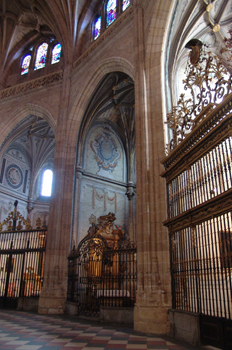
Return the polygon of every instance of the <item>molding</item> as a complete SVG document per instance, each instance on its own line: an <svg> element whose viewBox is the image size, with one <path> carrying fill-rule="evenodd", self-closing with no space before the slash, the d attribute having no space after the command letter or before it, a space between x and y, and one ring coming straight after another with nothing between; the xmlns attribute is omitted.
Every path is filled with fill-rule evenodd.
<svg viewBox="0 0 232 350"><path fill-rule="evenodd" d="M134 9L132 3L127 10L123 13L107 28L105 30L98 38L96 41L94 41L90 47L74 62L73 67L74 68L75 68L79 65L96 49L101 45L103 41L114 32L119 30L119 26L127 19L131 17L134 13Z"/></svg>
<svg viewBox="0 0 232 350"><path fill-rule="evenodd" d="M204 137L182 156L174 163L170 165L170 166L166 171L161 174L161 176L166 178L167 183L171 182L175 178L196 162L225 139L231 136L232 122L232 113L224 119Z"/></svg>
<svg viewBox="0 0 232 350"><path fill-rule="evenodd" d="M128 184L124 182L122 182L115 180L104 177L104 178L98 175L85 172L84 170L81 170L77 168L76 171L76 176L77 178L78 174L82 174L83 178L91 178L101 182L112 184L122 187L127 188ZM133 187L136 188L136 186Z"/></svg>
<svg viewBox="0 0 232 350"><path fill-rule="evenodd" d="M2 99L8 97L33 89L55 82L59 81L63 79L63 71L59 71L54 73L23 83L22 83L12 87L4 89L5 90L0 91L0 99Z"/></svg>
<svg viewBox="0 0 232 350"><path fill-rule="evenodd" d="M230 211L231 211L232 207L232 189L231 189L218 196L198 206L183 213L171 219L166 220L163 224L169 228L169 234L185 228L197 225L197 224L201 223Z"/></svg>

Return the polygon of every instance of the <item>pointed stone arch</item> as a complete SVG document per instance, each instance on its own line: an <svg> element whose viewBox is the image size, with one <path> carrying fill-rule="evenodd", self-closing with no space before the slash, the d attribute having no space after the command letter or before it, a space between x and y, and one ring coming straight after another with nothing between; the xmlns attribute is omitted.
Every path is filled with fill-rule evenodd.
<svg viewBox="0 0 232 350"><path fill-rule="evenodd" d="M7 122L5 120L1 123L0 124L1 131L0 140L0 146L12 130L23 120L28 116L33 115L37 117L41 118L48 122L48 123L51 127L54 133L55 133L56 129L56 121L55 119L49 111L43 107L35 104L29 103L28 103L14 110L8 115ZM0 151L0 156L2 152Z"/></svg>

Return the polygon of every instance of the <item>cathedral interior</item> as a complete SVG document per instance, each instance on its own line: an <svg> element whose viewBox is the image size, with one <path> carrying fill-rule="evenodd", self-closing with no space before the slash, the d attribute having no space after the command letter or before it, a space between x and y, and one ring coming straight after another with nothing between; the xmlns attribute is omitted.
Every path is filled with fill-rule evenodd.
<svg viewBox="0 0 232 350"><path fill-rule="evenodd" d="M7 303L26 310L33 308L40 314L84 314L112 320L117 318L131 323L136 331L170 335L193 344L209 343L220 348L232 347L232 227L232 0L0 0L0 273L0 307Z"/></svg>

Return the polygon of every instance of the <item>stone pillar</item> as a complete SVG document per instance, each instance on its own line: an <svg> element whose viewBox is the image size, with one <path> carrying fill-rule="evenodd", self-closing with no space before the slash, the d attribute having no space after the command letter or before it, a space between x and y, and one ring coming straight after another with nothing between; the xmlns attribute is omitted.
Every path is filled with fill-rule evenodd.
<svg viewBox="0 0 232 350"><path fill-rule="evenodd" d="M128 204L127 202L128 208L128 214L127 223L129 235L130 239L134 242L136 242L135 229L135 220L136 214L134 208L135 194L134 184L131 182L129 182L127 186L127 190L126 195L128 199Z"/></svg>
<svg viewBox="0 0 232 350"><path fill-rule="evenodd" d="M75 177L76 175L75 184L75 192L74 196L75 196L74 200L73 209L74 214L73 216L72 231L71 248L73 249L74 245L76 250L77 249L79 241L80 241L78 236L79 226L78 228L79 223L80 207L80 203L81 189L83 174L83 170L81 166L77 166L76 168Z"/></svg>
<svg viewBox="0 0 232 350"><path fill-rule="evenodd" d="M161 117L160 127L154 126L156 119L154 114L152 114L152 107L154 96L158 91L154 91L152 96L150 81L154 78L149 76L149 70L147 66L146 49L144 39L144 10L140 4L135 2L134 16L135 26L135 63L136 67L135 90L135 109L136 131L137 197L137 217L136 224L137 246L137 265L138 276L137 289L137 300L134 311L134 326L135 330L149 333L167 333L168 327L168 316L167 312L170 305L170 280L167 281L168 272L167 269L169 258L169 252L167 234L162 225L162 218L165 207L165 182L161 180L159 175L160 163L159 156L160 149L164 150L164 133L162 125L162 112ZM162 102L161 97L157 108L161 110ZM166 235L165 240L159 238L163 235Z"/></svg>
<svg viewBox="0 0 232 350"><path fill-rule="evenodd" d="M75 155L75 149L70 151L68 147L69 142L67 134L68 122L68 116L70 92L70 82L71 64L66 66L64 70L62 90L60 100L60 111L57 123L57 129L55 134L56 140L54 163L53 187L49 215L49 222L45 260L44 281L39 301L38 313L47 314L56 314L64 312L64 306L67 296L67 281L68 263L67 259L70 249L70 230L73 190L74 167Z"/></svg>

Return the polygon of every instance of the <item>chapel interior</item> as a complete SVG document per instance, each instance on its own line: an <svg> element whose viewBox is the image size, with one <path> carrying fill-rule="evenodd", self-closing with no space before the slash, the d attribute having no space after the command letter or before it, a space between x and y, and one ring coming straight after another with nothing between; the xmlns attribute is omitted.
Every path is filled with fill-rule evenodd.
<svg viewBox="0 0 232 350"><path fill-rule="evenodd" d="M206 343L223 348L225 343L232 345L230 331L232 324L232 111L232 0L0 0L0 307L12 305L22 310L33 310L40 314L69 314L101 317L105 320L133 324L134 330L154 334L167 334L195 345Z"/></svg>

